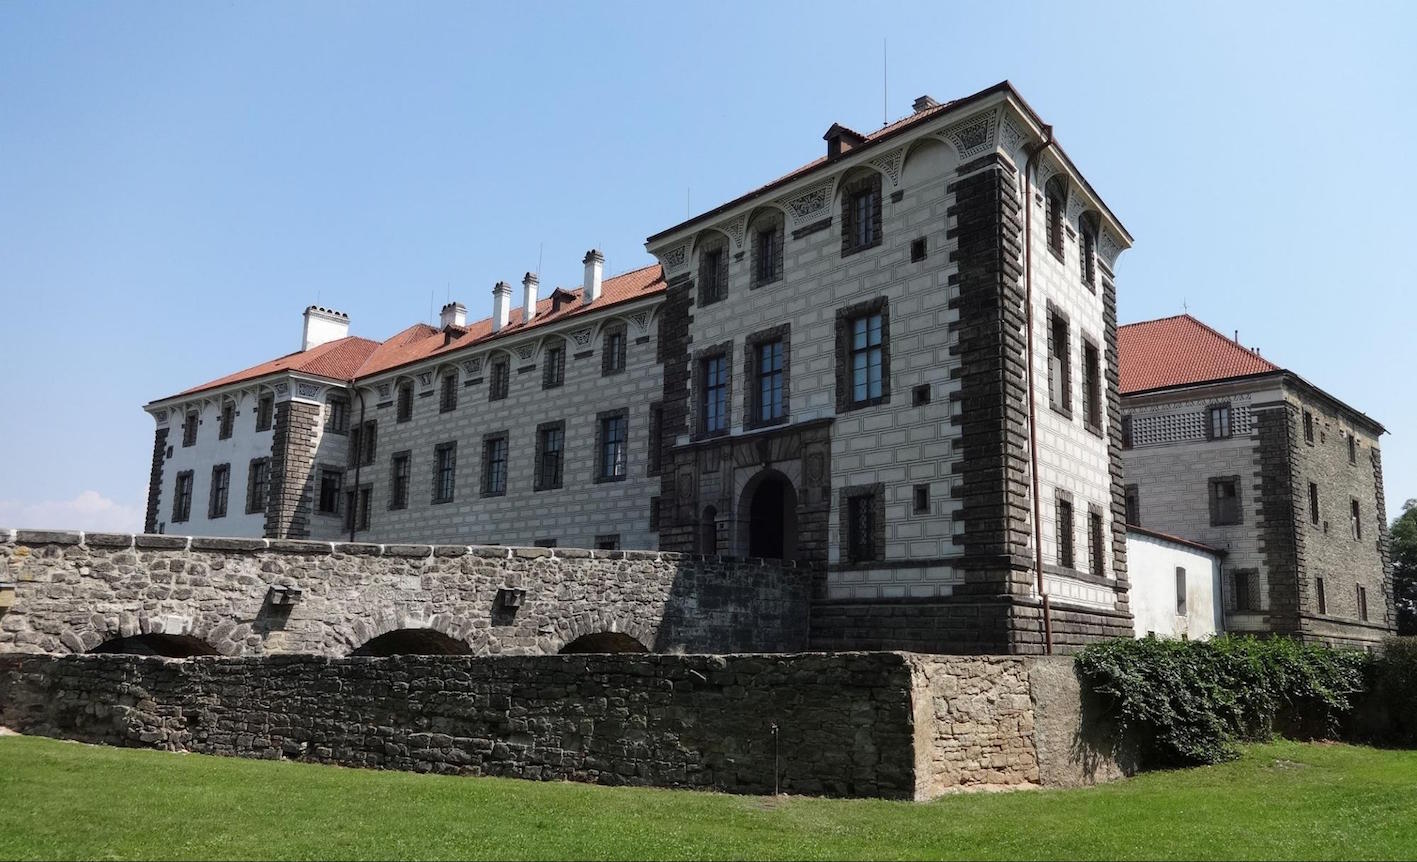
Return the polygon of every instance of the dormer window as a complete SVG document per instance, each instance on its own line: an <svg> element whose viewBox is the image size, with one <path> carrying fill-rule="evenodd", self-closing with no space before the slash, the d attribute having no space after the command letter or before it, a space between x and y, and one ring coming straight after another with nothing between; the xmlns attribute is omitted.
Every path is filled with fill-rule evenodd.
<svg viewBox="0 0 1417 862"><path fill-rule="evenodd" d="M571 292L559 287L552 292L551 299L552 304L551 313L554 314L559 311L562 307L571 304L575 299L575 295Z"/></svg>
<svg viewBox="0 0 1417 862"><path fill-rule="evenodd" d="M834 122L822 138L827 142L827 152L828 158L835 158L863 144L866 140L865 136Z"/></svg>

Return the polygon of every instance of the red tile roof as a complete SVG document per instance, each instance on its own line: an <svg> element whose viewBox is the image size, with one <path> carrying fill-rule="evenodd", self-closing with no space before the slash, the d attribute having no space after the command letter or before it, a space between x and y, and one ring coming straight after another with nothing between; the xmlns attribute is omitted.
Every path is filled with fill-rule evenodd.
<svg viewBox="0 0 1417 862"><path fill-rule="evenodd" d="M530 324L522 324L523 309L512 309L509 325L498 333L492 333L490 317L474 322L463 328L459 337L447 340L443 330L423 323L413 325L382 342L355 337L347 337L269 361L184 391L177 395L189 395L282 372L300 372L343 381L351 381L436 356L462 350L470 346L518 334L663 292L666 286L660 265L655 264L603 280L601 298L590 306L581 302L582 287L568 292L575 298L552 314L552 299L548 297L537 302L538 313Z"/></svg>
<svg viewBox="0 0 1417 862"><path fill-rule="evenodd" d="M1279 367L1187 314L1119 326L1118 336L1120 392L1125 394L1281 371Z"/></svg>

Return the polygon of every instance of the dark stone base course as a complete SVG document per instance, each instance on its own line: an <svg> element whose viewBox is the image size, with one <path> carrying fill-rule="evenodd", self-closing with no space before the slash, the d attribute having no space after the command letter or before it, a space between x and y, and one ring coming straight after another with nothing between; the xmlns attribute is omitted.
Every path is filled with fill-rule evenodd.
<svg viewBox="0 0 1417 862"><path fill-rule="evenodd" d="M966 596L955 599L934 599L926 601L817 602L812 605L810 643L813 650L854 649L900 650L927 653L974 655L997 654L1042 655L1045 651L1041 604L1033 600ZM1053 604L1050 609L1053 649L1057 654L1071 654L1088 645L1109 639L1133 637L1133 619L1128 613Z"/></svg>
<svg viewBox="0 0 1417 862"><path fill-rule="evenodd" d="M677 786L760 794L774 792L774 721L782 791L791 793L913 798L915 774L910 663L902 654L846 655L431 657L325 659L311 656L173 661L131 656L0 656L0 721L21 732L113 745L414 771L632 785Z"/></svg>

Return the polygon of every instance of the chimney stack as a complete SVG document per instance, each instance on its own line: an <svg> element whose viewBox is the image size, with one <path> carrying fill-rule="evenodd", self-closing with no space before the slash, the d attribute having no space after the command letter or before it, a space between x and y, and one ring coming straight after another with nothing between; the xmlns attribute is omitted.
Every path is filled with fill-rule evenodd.
<svg viewBox="0 0 1417 862"><path fill-rule="evenodd" d="M539 279L535 273L527 272L524 276L522 283L524 290L524 309L523 324L531 322L537 314Z"/></svg>
<svg viewBox="0 0 1417 862"><path fill-rule="evenodd" d="M600 250L590 249L584 259L585 271L583 287L583 304L590 304L599 299L602 291L602 281L604 257Z"/></svg>
<svg viewBox="0 0 1417 862"><path fill-rule="evenodd" d="M938 107L940 103L928 95L922 95L914 100L912 107L914 112L917 113L934 107Z"/></svg>
<svg viewBox="0 0 1417 862"><path fill-rule="evenodd" d="M498 282L493 289L493 306L492 331L497 332L506 327L510 319L510 309L511 287L505 282Z"/></svg>
<svg viewBox="0 0 1417 862"><path fill-rule="evenodd" d="M462 327L466 327L466 310L465 306L457 302L451 302L442 306L440 320L442 328L446 328L450 326Z"/></svg>
<svg viewBox="0 0 1417 862"><path fill-rule="evenodd" d="M346 313L312 305L305 309L303 316L302 351L333 341L348 337L349 317Z"/></svg>

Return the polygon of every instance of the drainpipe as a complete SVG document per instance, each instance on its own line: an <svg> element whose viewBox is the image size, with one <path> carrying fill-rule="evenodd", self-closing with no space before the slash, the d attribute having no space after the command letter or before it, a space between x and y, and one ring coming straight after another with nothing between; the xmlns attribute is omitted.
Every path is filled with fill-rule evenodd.
<svg viewBox="0 0 1417 862"><path fill-rule="evenodd" d="M359 490L362 461L362 453L352 453L355 461L355 470L353 504L354 511L350 513L350 532L349 539L351 543L355 542L358 519ZM363 437L365 431L364 427L365 417L365 401L362 390L351 384L350 389L351 397L357 396L360 404L359 424L361 449L365 444Z"/></svg>
<svg viewBox="0 0 1417 862"><path fill-rule="evenodd" d="M1025 225L1024 262L1026 338L1027 360L1027 384L1032 512L1034 531L1036 586L1042 605L1042 620L1045 654L1053 654L1050 606L1044 583L1037 432L1034 367L1034 330L1031 269L1032 254L1031 227L1033 203L1032 178L1038 157L1054 143L1052 126L1044 124L1042 128L1043 140L1029 154L1025 168Z"/></svg>

